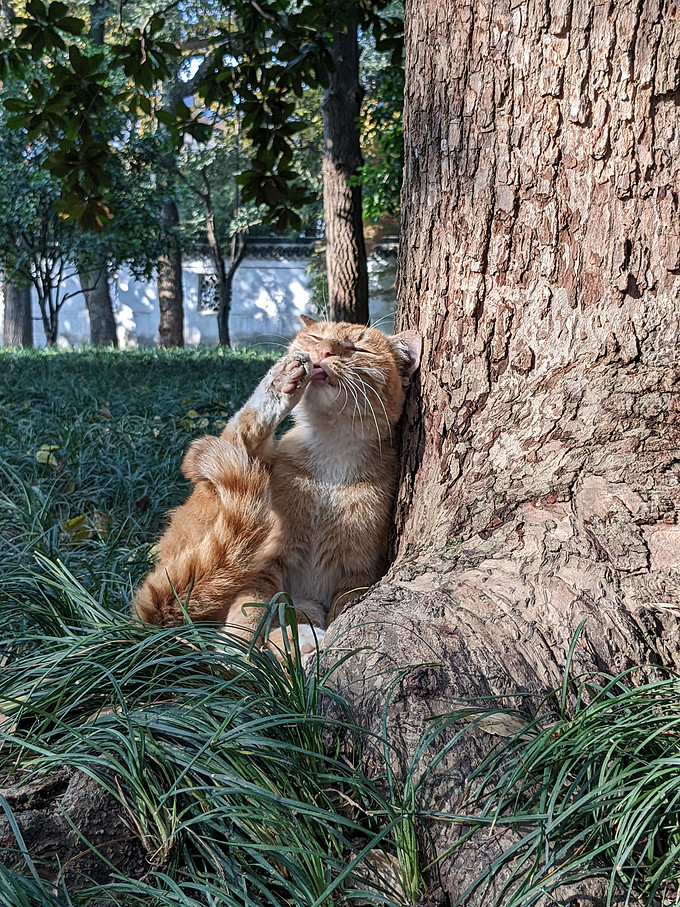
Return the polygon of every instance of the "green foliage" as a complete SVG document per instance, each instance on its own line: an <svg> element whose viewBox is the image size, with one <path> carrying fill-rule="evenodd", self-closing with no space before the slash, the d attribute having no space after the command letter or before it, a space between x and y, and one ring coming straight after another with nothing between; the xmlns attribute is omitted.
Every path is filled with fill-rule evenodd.
<svg viewBox="0 0 680 907"><path fill-rule="evenodd" d="M516 731L478 766L470 779L471 796L465 805L498 830L515 829L519 832L510 852L506 851L472 887L478 904L489 904L487 886L501 867L511 865L510 875L498 899L506 907L529 907L562 885L578 883L598 872L631 896L637 894L648 907L676 903L680 872L680 680L674 676L635 688L628 673L615 677L596 675L565 680L562 690L553 694L560 711L543 713L528 724L509 715Z"/></svg>
<svg viewBox="0 0 680 907"><path fill-rule="evenodd" d="M366 87L361 113L362 152L365 161L352 183L362 186L364 217L374 223L384 218L398 218L400 210L400 196L403 166L403 140L402 125L404 78L403 57L400 53L400 46L388 40L387 45L381 40L381 32L372 31L361 36L361 59L362 79ZM403 28L404 7L402 0L394 0L384 9L395 29Z"/></svg>
<svg viewBox="0 0 680 907"><path fill-rule="evenodd" d="M0 108L0 184L11 189L0 194L0 265L13 281L34 285L47 337L53 342L57 335L59 309L68 297L63 281L77 270L100 267L104 261L112 271L125 264L137 275L149 275L175 237L163 218L164 205L173 192L162 164L168 142L161 135L137 130L135 122L115 120L112 111L107 111L107 121L101 125L110 134L125 133L125 140L118 141L113 149L101 144L99 152L73 170L72 152L63 141L50 140L23 130L6 128L13 118ZM63 194L62 176L67 180L77 171L87 174L87 180L106 188L107 196L114 199L115 219L109 207L90 210L79 190ZM40 85L45 69L35 65L31 85ZM96 227L96 233L79 228L78 219L81 227Z"/></svg>
<svg viewBox="0 0 680 907"><path fill-rule="evenodd" d="M332 64L328 48L331 37L353 17L374 32L379 49L392 48L396 60L401 46L399 18L381 14L391 3L356 0L324 4L278 0L254 4L247 0L232 0L220 8L202 51L201 76L195 87L206 111L193 111L182 99L168 109L161 106L155 85L171 75L169 60L179 52L174 42L162 38L167 24L165 18L155 14L104 49L82 50L73 42L84 27L70 17L50 18L50 7L37 0L31 0L15 41L4 41L4 67L22 76L29 58L38 59L49 49L59 58L40 85L32 85L26 97L7 98L15 127L25 126L33 137L40 128L61 145L59 160L47 160L47 167L57 167L64 189L63 213L96 228L108 217L107 194L97 180L97 173L106 172L105 159L111 148L111 138L101 135L99 125L106 109L132 103L132 109L147 114L154 112L180 146L187 136L203 141L211 131L205 112L236 107L252 151L249 163L238 176L244 201L265 207L268 221L280 230L301 229L299 210L311 201L310 191L293 164L299 136L307 127L298 114L295 98L302 98L306 92L327 85L329 68Z"/></svg>
<svg viewBox="0 0 680 907"><path fill-rule="evenodd" d="M328 277L326 265L326 250L324 242L317 242L307 266L307 272L309 280L308 287L310 295L309 303L316 312L323 317L327 317L329 296L328 289Z"/></svg>
<svg viewBox="0 0 680 907"><path fill-rule="evenodd" d="M363 209L365 218L375 223L384 218L398 218L400 210L400 199L403 165L403 143L402 120L404 80L403 67L384 71L374 78L362 109L362 124L364 163L352 183L362 186Z"/></svg>

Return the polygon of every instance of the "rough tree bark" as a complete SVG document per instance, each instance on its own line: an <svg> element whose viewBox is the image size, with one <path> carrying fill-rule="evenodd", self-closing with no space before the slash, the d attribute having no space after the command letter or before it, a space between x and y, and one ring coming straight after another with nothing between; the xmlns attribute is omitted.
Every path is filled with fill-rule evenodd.
<svg viewBox="0 0 680 907"><path fill-rule="evenodd" d="M360 186L351 186L350 181L362 163L360 140L357 123L364 91L359 81L359 53L356 24L350 24L345 32L337 34L334 38L331 52L335 65L322 105L324 130L323 183L329 306L330 320L364 324L368 322L368 280L362 216L362 192Z"/></svg>
<svg viewBox="0 0 680 907"><path fill-rule="evenodd" d="M81 286L88 311L90 326L90 341L93 346L118 346L117 332L108 280L108 271L106 261L94 263L88 261L84 261L79 264L78 272Z"/></svg>
<svg viewBox="0 0 680 907"><path fill-rule="evenodd" d="M31 286L19 286L6 279L4 290L3 346L33 347L33 329L31 305Z"/></svg>
<svg viewBox="0 0 680 907"><path fill-rule="evenodd" d="M386 579L330 628L337 656L366 644L372 651L347 661L336 678L368 726L377 731L391 671L421 662L439 665L411 671L390 708L392 731L408 751L429 716L451 710L461 699L547 692L560 684L569 644L581 620L587 620L576 649L573 672L597 669L617 673L635 664L680 665L678 602L680 595L680 318L680 220L677 203L680 180L680 28L673 5L651 0L594 5L584 0L478 3L407 0L405 172L397 328L419 328L426 340L418 386L408 399L403 446L403 472L396 514L395 558ZM455 810L470 770L495 740L481 733L460 743L437 780L437 809ZM499 850L498 842L466 846L443 864L441 882L453 902ZM461 832L454 824L433 828L435 848L441 854ZM596 884L582 884L578 903L600 903Z"/></svg>
<svg viewBox="0 0 680 907"><path fill-rule="evenodd" d="M178 241L172 251L160 260L157 281L160 314L159 323L159 344L161 348L184 347L183 317L182 256ZM165 208L165 218L169 227L176 228L179 224L179 212L175 201L170 201Z"/></svg>

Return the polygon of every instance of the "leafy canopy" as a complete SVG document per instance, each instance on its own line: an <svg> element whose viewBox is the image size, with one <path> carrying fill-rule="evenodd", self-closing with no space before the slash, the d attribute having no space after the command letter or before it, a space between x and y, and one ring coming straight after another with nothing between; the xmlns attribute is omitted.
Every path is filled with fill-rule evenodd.
<svg viewBox="0 0 680 907"><path fill-rule="evenodd" d="M249 163L238 176L243 201L265 206L268 221L280 229L300 227L297 210L309 200L308 190L293 164L296 136L305 126L297 115L295 100L311 89L327 86L332 63L329 47L332 36L354 20L374 34L377 48L400 59L402 21L390 12L392 0L343 0L322 4L304 0L225 0L216 6L215 26L201 37L201 74L194 88L205 109L194 109L184 98L164 106L160 85L174 75L172 63L180 54L179 44L168 39L166 15L154 14L121 32L120 39L93 50L82 43L86 20L70 14L66 3L29 0L24 14L12 20L19 33L0 44L0 78L10 73L26 79L27 92L4 99L5 107L12 114L8 126L26 129L31 140L43 134L58 146L45 163L62 185L61 214L97 230L109 216L110 187L107 162L116 140L100 128L110 106L153 117L165 126L176 148L188 137L205 141L222 108L235 107L242 116L242 130L253 148ZM31 63L53 57L40 81L26 77Z"/></svg>

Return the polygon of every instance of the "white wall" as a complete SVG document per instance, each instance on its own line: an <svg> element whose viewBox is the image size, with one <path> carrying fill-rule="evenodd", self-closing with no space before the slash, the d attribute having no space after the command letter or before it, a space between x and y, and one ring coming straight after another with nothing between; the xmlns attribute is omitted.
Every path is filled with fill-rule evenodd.
<svg viewBox="0 0 680 907"><path fill-rule="evenodd" d="M298 259L266 259L245 257L234 277L232 307L229 324L233 346L273 346L293 336L299 328L301 313L314 314L309 305L307 261ZM119 341L121 348L156 345L158 340L158 300L156 281L138 281L125 269L117 276L117 298L114 302ZM188 257L183 263L184 333L186 346L213 345L218 341L216 314L198 310L199 274L213 272L208 261ZM369 260L369 279L371 304L371 320L388 333L393 329L395 259L372 255ZM89 343L89 317L82 293L77 293L64 304L59 317L59 346L67 349ZM35 294L33 299L34 341L36 346L45 346L45 337ZM65 289L68 294L80 289L76 277L68 279ZM0 337L2 328L2 317L4 306L0 304Z"/></svg>

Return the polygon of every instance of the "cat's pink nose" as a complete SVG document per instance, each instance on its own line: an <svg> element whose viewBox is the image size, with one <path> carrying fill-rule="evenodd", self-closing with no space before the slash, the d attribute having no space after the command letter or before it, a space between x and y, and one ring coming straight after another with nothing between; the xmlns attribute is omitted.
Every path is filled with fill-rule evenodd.
<svg viewBox="0 0 680 907"><path fill-rule="evenodd" d="M326 358L330 357L332 354L330 347L325 345L319 345L317 348L317 362L320 362Z"/></svg>

